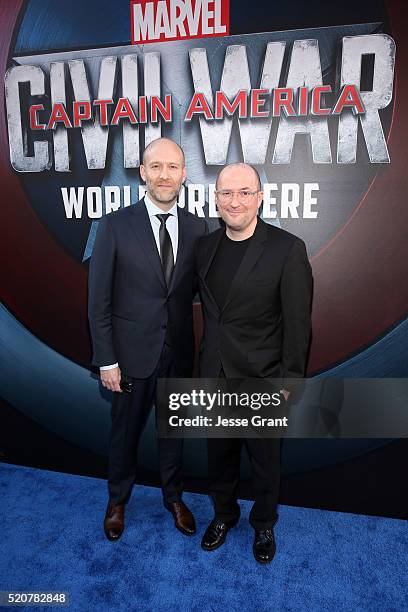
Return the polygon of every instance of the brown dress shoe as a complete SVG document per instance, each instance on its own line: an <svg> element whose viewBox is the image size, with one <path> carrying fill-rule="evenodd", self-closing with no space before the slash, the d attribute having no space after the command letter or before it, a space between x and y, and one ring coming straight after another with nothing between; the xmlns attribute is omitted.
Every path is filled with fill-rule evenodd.
<svg viewBox="0 0 408 612"><path fill-rule="evenodd" d="M186 505L181 501L177 501L179 502L165 503L165 508L171 512L174 518L176 528L182 533L186 535L192 535L196 533L196 527L194 517L193 515Z"/></svg>
<svg viewBox="0 0 408 612"><path fill-rule="evenodd" d="M105 534L108 540L113 541L118 540L121 536L123 532L124 528L124 524L125 504L119 504L115 505L109 502L106 512L104 522L104 528Z"/></svg>

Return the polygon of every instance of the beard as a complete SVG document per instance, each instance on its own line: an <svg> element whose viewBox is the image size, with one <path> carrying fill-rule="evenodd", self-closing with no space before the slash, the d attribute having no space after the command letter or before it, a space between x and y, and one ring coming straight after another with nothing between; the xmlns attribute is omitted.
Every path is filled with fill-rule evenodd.
<svg viewBox="0 0 408 612"><path fill-rule="evenodd" d="M181 184L178 187L172 186L167 189L164 189L160 187L155 187L148 183L148 191L155 200L162 203L166 204L176 200L180 192Z"/></svg>
<svg viewBox="0 0 408 612"><path fill-rule="evenodd" d="M168 203L176 199L177 199L179 192L174 189L168 190L164 192L155 189L151 191L152 194L155 199L160 202L167 203Z"/></svg>

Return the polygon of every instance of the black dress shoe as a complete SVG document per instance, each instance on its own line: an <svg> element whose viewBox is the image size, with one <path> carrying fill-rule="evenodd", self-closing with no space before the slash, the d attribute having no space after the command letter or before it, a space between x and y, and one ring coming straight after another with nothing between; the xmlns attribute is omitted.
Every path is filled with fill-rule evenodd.
<svg viewBox="0 0 408 612"><path fill-rule="evenodd" d="M233 523L226 523L216 519L214 519L207 528L205 532L201 542L201 546L204 550L211 551L216 549L222 545L225 542L226 536L229 530L236 525L238 521L234 521Z"/></svg>
<svg viewBox="0 0 408 612"><path fill-rule="evenodd" d="M164 504L166 509L171 512L174 518L176 528L185 535L192 535L196 533L196 527L194 517L188 507L181 501L176 502L168 503Z"/></svg>
<svg viewBox="0 0 408 612"><path fill-rule="evenodd" d="M253 547L253 553L256 560L260 563L266 564L271 562L275 554L276 550L276 545L272 528L263 530L255 530L255 537Z"/></svg>
<svg viewBox="0 0 408 612"><path fill-rule="evenodd" d="M104 522L104 528L105 534L108 540L113 541L118 540L121 536L124 530L124 522L125 504L114 504L109 502L106 512Z"/></svg>

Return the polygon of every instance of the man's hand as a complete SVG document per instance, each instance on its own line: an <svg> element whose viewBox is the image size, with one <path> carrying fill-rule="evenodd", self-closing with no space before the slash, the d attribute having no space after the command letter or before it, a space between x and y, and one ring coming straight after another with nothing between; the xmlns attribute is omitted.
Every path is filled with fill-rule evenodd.
<svg viewBox="0 0 408 612"><path fill-rule="evenodd" d="M281 389L281 391L280 391L284 398L287 403L290 393L291 392L285 389Z"/></svg>
<svg viewBox="0 0 408 612"><path fill-rule="evenodd" d="M121 372L119 367L118 367L107 370L100 370L101 384L107 389L114 392L118 392L122 393L120 386L121 376Z"/></svg>

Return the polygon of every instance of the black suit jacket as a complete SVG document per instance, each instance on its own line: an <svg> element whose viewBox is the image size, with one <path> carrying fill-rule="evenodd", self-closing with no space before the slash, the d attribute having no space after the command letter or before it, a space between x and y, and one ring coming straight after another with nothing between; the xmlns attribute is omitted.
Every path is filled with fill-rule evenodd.
<svg viewBox="0 0 408 612"><path fill-rule="evenodd" d="M136 378L146 378L153 373L161 354L168 325L175 352L175 364L181 375L189 376L192 368L193 350L193 332L192 301L197 288L194 267L194 242L207 231L206 222L183 209L178 208L178 250L170 287L166 286L159 254L145 204L142 199L137 204L112 213L102 218L100 222L90 264L89 277L89 306L88 310L93 348L93 364L97 366L109 365L118 362L123 374Z"/></svg>
<svg viewBox="0 0 408 612"><path fill-rule="evenodd" d="M311 328L310 310L312 287L312 274L303 241L288 232L267 224L258 218L256 229L231 285L224 307L220 311L206 282L206 276L225 230L221 229L199 240L196 246L195 254L204 319L204 335L200 353L200 374L204 377L217 377L222 366L227 378L238 377L256 377L295 378L304 376Z"/></svg>

